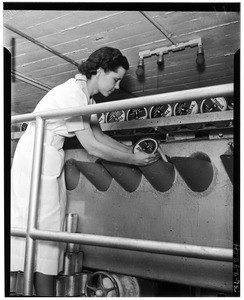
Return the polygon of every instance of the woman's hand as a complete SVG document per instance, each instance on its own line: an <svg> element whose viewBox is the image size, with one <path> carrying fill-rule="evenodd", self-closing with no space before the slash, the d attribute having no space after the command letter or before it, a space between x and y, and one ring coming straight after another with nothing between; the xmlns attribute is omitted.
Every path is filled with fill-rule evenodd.
<svg viewBox="0 0 244 300"><path fill-rule="evenodd" d="M134 164L138 166L144 166L149 165L154 163L161 158L160 154L158 153L152 154L148 154L144 152L138 152L134 154Z"/></svg>

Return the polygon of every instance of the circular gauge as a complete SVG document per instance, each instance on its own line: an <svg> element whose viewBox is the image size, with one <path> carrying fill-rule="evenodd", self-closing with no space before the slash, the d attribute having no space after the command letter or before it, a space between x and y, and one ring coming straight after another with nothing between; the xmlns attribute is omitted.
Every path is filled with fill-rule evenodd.
<svg viewBox="0 0 244 300"><path fill-rule="evenodd" d="M222 111L227 110L227 100L223 97L219 97L215 98L210 98L202 100L200 105L200 109L201 113L206 113L211 112Z"/></svg>
<svg viewBox="0 0 244 300"><path fill-rule="evenodd" d="M143 138L136 143L133 148L133 153L144 152L149 153L147 154L152 154L156 152L158 148L158 144L157 140L156 140L152 138Z"/></svg>
<svg viewBox="0 0 244 300"><path fill-rule="evenodd" d="M104 113L100 113L99 115L98 113L98 117L99 123L105 123L106 122L106 118Z"/></svg>
<svg viewBox="0 0 244 300"><path fill-rule="evenodd" d="M106 117L106 121L107 123L116 122L124 121L125 119L125 113L122 109L122 111L116 111L107 113Z"/></svg>
<svg viewBox="0 0 244 300"><path fill-rule="evenodd" d="M28 125L27 123L22 123L20 127L21 129L21 131L25 131L27 129Z"/></svg>
<svg viewBox="0 0 244 300"><path fill-rule="evenodd" d="M145 108L137 108L135 109L129 109L126 114L126 120L131 121L129 120L145 119L147 118L148 114L147 109Z"/></svg>
<svg viewBox="0 0 244 300"><path fill-rule="evenodd" d="M226 99L227 103L227 108L230 110L234 110L234 99L232 98L228 98Z"/></svg>
<svg viewBox="0 0 244 300"><path fill-rule="evenodd" d="M199 109L198 105L196 101L187 101L189 102L184 102L175 104L173 111L173 113L175 116L191 114L195 114L198 113L198 109Z"/></svg>
<svg viewBox="0 0 244 300"><path fill-rule="evenodd" d="M152 106L149 110L149 118L156 118L172 116L172 109L171 105L167 104L162 104L164 105Z"/></svg>

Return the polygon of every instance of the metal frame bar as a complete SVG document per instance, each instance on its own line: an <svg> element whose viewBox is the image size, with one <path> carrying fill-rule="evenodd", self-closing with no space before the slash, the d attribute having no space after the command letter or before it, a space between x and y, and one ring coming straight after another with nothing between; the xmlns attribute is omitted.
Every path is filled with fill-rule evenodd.
<svg viewBox="0 0 244 300"><path fill-rule="evenodd" d="M29 233L32 238L36 239L54 241L59 241L69 243L78 243L85 245L89 245L135 251L146 252L176 256L180 256L194 258L212 260L231 262L233 257L233 251L229 249L213 247L207 247L194 245L165 242L146 240L128 238L114 237L90 234L74 233L52 231L48 231L32 229ZM25 229L12 228L11 234L15 236L24 237L25 235Z"/></svg>
<svg viewBox="0 0 244 300"><path fill-rule="evenodd" d="M77 107L65 109L61 109L52 111L45 111L26 114L11 117L11 123L17 123L29 121L33 121L38 116L45 119L52 118L58 118L72 116L90 115L92 114L108 112L127 109L143 107L156 105L169 104L189 101L211 97L224 96L229 96L233 94L234 88L233 82L228 84L218 85L209 87L205 87L174 92L153 95L114 101L95 104L84 107Z"/></svg>
<svg viewBox="0 0 244 300"><path fill-rule="evenodd" d="M139 52L139 57L144 59L153 55L166 54L168 54L170 51L175 52L184 50L187 47L191 47L202 46L202 39L200 38L196 38L198 39L194 39L187 42L182 42L176 45L167 46L154 49L155 50L147 50Z"/></svg>
<svg viewBox="0 0 244 300"><path fill-rule="evenodd" d="M45 119L54 117L58 118L70 116L87 115L103 112L154 105L195 100L201 98L219 96L232 95L233 91L233 84L226 84L215 86L183 91L136 98L113 102L108 102L101 104L90 105L83 108L75 108L33 113L12 117L11 122L14 123L36 120L36 126L34 150L31 187L27 228L26 234L24 230L12 228L10 233L14 236L26 236L26 245L24 279L24 295L31 296L33 292L33 278L35 243L35 239L83 243L89 245L93 245L138 251L158 253L172 255L177 255L200 258L229 261L232 261L232 250L219 248L204 247L193 245L179 244L123 238L85 234L78 234L59 232L36 230L37 219L38 201L42 162L43 144L44 129Z"/></svg>
<svg viewBox="0 0 244 300"><path fill-rule="evenodd" d="M53 49L41 42L35 39L19 30L10 25L5 23L4 26L4 27L13 32L23 37L36 45L37 45L46 50L59 57L76 66L80 65L79 64L68 57L57 51Z"/></svg>
<svg viewBox="0 0 244 300"><path fill-rule="evenodd" d="M25 262L24 267L24 295L29 296L33 294L33 283L35 250L35 240L31 236L31 231L36 228L37 220L37 215L39 194L40 180L41 176L42 160L43 148L44 126L45 122L42 118L38 117L36 118L35 141L34 146L33 163L31 181L30 199L29 204L28 218L26 240Z"/></svg>
<svg viewBox="0 0 244 300"><path fill-rule="evenodd" d="M152 18L149 14L144 11L140 11L141 14L147 19L162 33L163 33L163 34L172 44L176 45L179 43L173 38L172 37L172 33L168 33L166 29Z"/></svg>
<svg viewBox="0 0 244 300"><path fill-rule="evenodd" d="M149 128L147 127L154 128L162 127L166 129L169 127L175 126L178 127L186 125L196 125L210 123L217 123L225 121L233 121L233 116L234 114L232 109L227 111L215 112L205 113L193 114L178 116L163 117L159 118L149 119L133 120L120 122L102 123L101 127L103 131L118 131L134 129Z"/></svg>
<svg viewBox="0 0 244 300"><path fill-rule="evenodd" d="M21 73L14 70L12 70L11 73L12 77L26 83L36 87L43 90L47 91L51 90L52 87L49 86L41 82L28 77L22 74Z"/></svg>

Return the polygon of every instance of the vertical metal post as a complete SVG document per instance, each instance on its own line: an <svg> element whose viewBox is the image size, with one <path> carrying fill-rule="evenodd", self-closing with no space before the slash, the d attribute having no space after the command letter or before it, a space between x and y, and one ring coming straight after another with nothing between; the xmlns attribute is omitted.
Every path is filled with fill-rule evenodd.
<svg viewBox="0 0 244 300"><path fill-rule="evenodd" d="M27 228L26 243L25 259L24 272L24 296L33 296L33 285L34 269L35 247L35 240L31 238L29 234L31 230L36 228L37 220L37 215L39 195L40 180L41 176L42 161L43 147L44 127L45 121L41 118L37 116L36 121L35 138L33 156L33 160L31 181L31 185L29 205L28 218Z"/></svg>

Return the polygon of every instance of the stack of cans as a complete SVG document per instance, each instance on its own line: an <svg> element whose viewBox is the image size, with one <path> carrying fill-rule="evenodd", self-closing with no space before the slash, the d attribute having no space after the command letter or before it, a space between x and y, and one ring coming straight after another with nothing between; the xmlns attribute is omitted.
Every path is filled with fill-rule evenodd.
<svg viewBox="0 0 244 300"><path fill-rule="evenodd" d="M23 283L24 273L20 271L16 272L11 272L10 275L10 296L22 296L23 294Z"/></svg>
<svg viewBox="0 0 244 300"><path fill-rule="evenodd" d="M82 286L83 276L82 271L83 253L80 249L80 245L73 243L66 243L66 250L64 256L63 271L57 276L56 281L56 296L80 296L82 293ZM72 233L78 233L78 215L70 213L66 215L65 231Z"/></svg>

